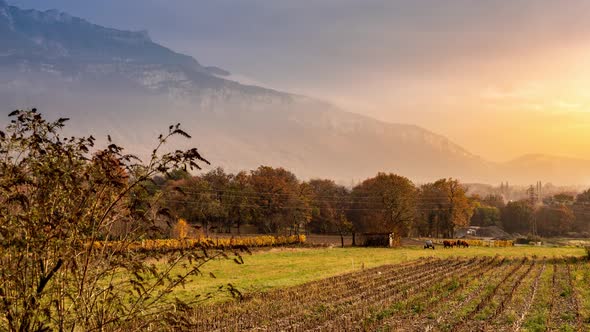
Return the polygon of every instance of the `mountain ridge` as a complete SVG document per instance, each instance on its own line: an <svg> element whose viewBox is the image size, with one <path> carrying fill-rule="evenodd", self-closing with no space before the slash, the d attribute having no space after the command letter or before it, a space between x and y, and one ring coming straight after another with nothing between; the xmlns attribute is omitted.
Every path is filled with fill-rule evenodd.
<svg viewBox="0 0 590 332"><path fill-rule="evenodd" d="M231 170L252 169L262 164L287 167L303 178L328 177L342 182L371 176L380 171L396 172L417 181L430 181L443 177L455 177L470 181L499 182L509 178L514 183L512 173L525 181L534 180L515 163L492 163L470 152L448 138L415 125L385 122L360 114L341 110L325 101L253 85L245 85L225 78L230 72L214 66L204 66L191 56L180 54L152 41L147 32L136 32L106 28L56 10L42 11L20 9L0 0L0 36L13 41L0 46L0 99L7 102L9 109L38 106L52 116L66 115L74 119L75 129L84 134L92 129L100 134L114 131L124 145L140 151L150 151L145 142L156 136L155 132L170 123L181 122L191 131L214 164ZM555 179L538 179L558 182L559 174L554 172Z"/></svg>

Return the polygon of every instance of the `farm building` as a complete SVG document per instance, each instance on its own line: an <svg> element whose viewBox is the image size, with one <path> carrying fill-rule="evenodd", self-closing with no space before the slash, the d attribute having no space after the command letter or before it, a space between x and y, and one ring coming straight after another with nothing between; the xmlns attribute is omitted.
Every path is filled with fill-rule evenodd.
<svg viewBox="0 0 590 332"><path fill-rule="evenodd" d="M394 233L362 233L358 238L358 244L362 246L373 247L393 247L397 245L395 240Z"/></svg>

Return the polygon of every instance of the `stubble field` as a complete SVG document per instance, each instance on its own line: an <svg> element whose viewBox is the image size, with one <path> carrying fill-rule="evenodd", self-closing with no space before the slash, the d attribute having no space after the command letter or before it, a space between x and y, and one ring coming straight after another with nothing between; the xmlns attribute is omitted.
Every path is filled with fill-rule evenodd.
<svg viewBox="0 0 590 332"><path fill-rule="evenodd" d="M257 279L248 279L248 271L240 276L239 269L249 267L234 267L238 273L232 277L237 285L254 287L244 295L244 300L205 304L183 320L184 328L201 331L458 331L583 331L589 329L590 296L590 265L582 256L583 250L572 248L526 248L472 248L461 251L457 249L426 251L415 248L393 249L368 249L364 248L287 251L259 253L245 258L254 264L266 262L268 272L259 272ZM211 267L223 276L226 265ZM342 272L337 270L339 260L347 263ZM357 258L357 267L349 262ZM288 278L299 273L300 278Z"/></svg>

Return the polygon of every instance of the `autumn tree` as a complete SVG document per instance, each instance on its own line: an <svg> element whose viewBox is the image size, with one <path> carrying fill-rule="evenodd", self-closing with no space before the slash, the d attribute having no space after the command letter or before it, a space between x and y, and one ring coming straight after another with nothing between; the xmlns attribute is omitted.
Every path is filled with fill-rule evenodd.
<svg viewBox="0 0 590 332"><path fill-rule="evenodd" d="M353 188L351 197L354 202L349 215L354 227L357 231L364 232L393 233L397 241L408 232L409 227L413 221L415 216L416 202L416 188L410 180L404 177L394 174L378 173L375 177L367 179L357 186Z"/></svg>
<svg viewBox="0 0 590 332"><path fill-rule="evenodd" d="M219 220L219 216L224 214L223 208L217 194L212 189L211 185L201 177L195 176L174 181L168 181L164 190L164 199L165 205L175 218L182 218L202 231L205 236L208 236L211 229L215 225L211 222L215 220Z"/></svg>
<svg viewBox="0 0 590 332"><path fill-rule="evenodd" d="M224 200L226 202L227 216L229 222L236 227L239 235L241 226L252 222L258 213L256 195L256 193L250 181L250 177L247 173L242 171L230 177L230 181L227 186L227 191Z"/></svg>
<svg viewBox="0 0 590 332"><path fill-rule="evenodd" d="M584 191L576 196L575 201L572 207L573 213L574 211L575 219L573 227L575 231L580 232L590 232L590 189Z"/></svg>
<svg viewBox="0 0 590 332"><path fill-rule="evenodd" d="M532 232L531 223L533 222L534 210L527 200L522 200L520 201L509 202L502 211L502 223L504 230L510 233L516 233L527 234Z"/></svg>
<svg viewBox="0 0 590 332"><path fill-rule="evenodd" d="M473 214L470 221L470 225L477 226L501 226L501 216L500 209L493 206L488 205L486 198L482 199L479 195L471 195L469 199L473 208ZM485 198L492 197L494 196L488 196Z"/></svg>
<svg viewBox="0 0 590 332"><path fill-rule="evenodd" d="M306 197L307 193L302 189L299 181L294 174L282 168L275 168L267 166L262 166L251 172L250 181L253 189L256 195L257 214L253 221L262 233L276 233L298 230L305 226L309 221L311 217L311 206L309 206L309 201Z"/></svg>
<svg viewBox="0 0 590 332"><path fill-rule="evenodd" d="M546 205L556 206L565 205L573 205L575 202L575 195L567 193L559 193L547 198L543 200Z"/></svg>
<svg viewBox="0 0 590 332"><path fill-rule="evenodd" d="M412 230L417 236L438 237L442 234L443 231L442 226L445 224L444 219L446 214L445 212L446 206L442 198L443 194L440 189L432 183L421 185L418 191L418 198L415 221L412 226Z"/></svg>
<svg viewBox="0 0 590 332"><path fill-rule="evenodd" d="M575 217L572 211L565 205L557 205L553 206L545 206L541 207L534 213L537 221L537 229L539 235L548 237L553 236L562 236L571 231L573 226Z"/></svg>
<svg viewBox="0 0 590 332"><path fill-rule="evenodd" d="M313 193L312 200L313 212L309 227L311 232L324 234L329 233L336 233L340 235L341 241L341 245L344 246L344 235L352 232L352 224L347 217L347 210L350 205L350 194L344 186L337 185L333 180L314 179L307 182Z"/></svg>
<svg viewBox="0 0 590 332"><path fill-rule="evenodd" d="M232 194L227 192L229 184L231 181L232 175L225 172L223 168L218 167L201 176L201 180L208 184L208 188L211 198L215 202L217 209L208 217L209 221L213 224L215 229L223 230L228 233L231 232L231 228L233 224L232 220L228 217L229 207L227 197Z"/></svg>
<svg viewBox="0 0 590 332"><path fill-rule="evenodd" d="M474 210L473 214L471 218L470 224L476 226L502 226L501 221L501 213L499 209L495 207L491 206L483 205L477 202L474 206Z"/></svg>
<svg viewBox="0 0 590 332"><path fill-rule="evenodd" d="M295 194L290 196L288 203L290 206L286 211L286 217L290 219L289 234L293 233L299 235L302 231L306 229L312 218L312 209L313 193L311 187L306 183L300 183L296 190Z"/></svg>
<svg viewBox="0 0 590 332"><path fill-rule="evenodd" d="M481 201L481 203L485 205L497 208L499 210L503 209L505 207L506 203L504 202L504 198L500 195L495 195L491 194L484 197Z"/></svg>
<svg viewBox="0 0 590 332"><path fill-rule="evenodd" d="M453 237L456 228L468 226L473 212L473 208L470 201L466 195L466 190L457 179L442 179L432 183L423 185L420 190L419 203L419 214L427 226L430 235L434 236Z"/></svg>
<svg viewBox="0 0 590 332"><path fill-rule="evenodd" d="M586 203L590 204L590 189L588 189L584 191L576 196L576 202L579 203Z"/></svg>

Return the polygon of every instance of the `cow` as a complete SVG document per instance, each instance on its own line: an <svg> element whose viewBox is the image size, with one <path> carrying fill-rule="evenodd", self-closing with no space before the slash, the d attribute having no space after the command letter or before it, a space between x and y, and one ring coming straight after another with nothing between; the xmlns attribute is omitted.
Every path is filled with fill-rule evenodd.
<svg viewBox="0 0 590 332"><path fill-rule="evenodd" d="M444 240L443 243L443 247L446 248L451 248L453 247L453 243L450 241Z"/></svg>
<svg viewBox="0 0 590 332"><path fill-rule="evenodd" d="M467 241L459 240L458 242L457 240L457 245L464 248L468 248L469 247L469 243Z"/></svg>
<svg viewBox="0 0 590 332"><path fill-rule="evenodd" d="M430 248L434 250L435 248L434 244L433 244L432 240L426 240L425 242L424 249Z"/></svg>

